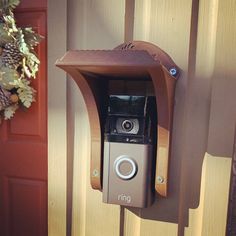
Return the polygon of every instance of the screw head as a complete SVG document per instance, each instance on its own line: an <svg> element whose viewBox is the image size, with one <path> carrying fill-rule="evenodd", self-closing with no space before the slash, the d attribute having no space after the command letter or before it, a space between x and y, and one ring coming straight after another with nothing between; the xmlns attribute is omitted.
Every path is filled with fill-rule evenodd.
<svg viewBox="0 0 236 236"><path fill-rule="evenodd" d="M164 178L162 176L158 176L157 179L158 184L159 183L163 183L164 182Z"/></svg>
<svg viewBox="0 0 236 236"><path fill-rule="evenodd" d="M176 76L178 72L179 71L175 68L173 67L169 69L169 71L172 76Z"/></svg>
<svg viewBox="0 0 236 236"><path fill-rule="evenodd" d="M99 171L96 169L94 169L92 173L94 177L98 177L99 175Z"/></svg>

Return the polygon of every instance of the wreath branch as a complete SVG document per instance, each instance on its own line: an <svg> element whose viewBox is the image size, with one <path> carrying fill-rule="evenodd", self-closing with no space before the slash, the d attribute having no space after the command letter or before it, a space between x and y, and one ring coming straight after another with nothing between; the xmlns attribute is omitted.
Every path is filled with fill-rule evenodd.
<svg viewBox="0 0 236 236"><path fill-rule="evenodd" d="M21 107L25 108L29 108L35 100L36 90L31 85L31 80L36 78L36 75L38 71L40 62L34 50L35 46L37 46L43 38L42 36L35 32L32 28L28 27L23 28L17 27L13 11L19 4L21 0L0 0L0 118L11 119L14 115L17 109Z"/></svg>

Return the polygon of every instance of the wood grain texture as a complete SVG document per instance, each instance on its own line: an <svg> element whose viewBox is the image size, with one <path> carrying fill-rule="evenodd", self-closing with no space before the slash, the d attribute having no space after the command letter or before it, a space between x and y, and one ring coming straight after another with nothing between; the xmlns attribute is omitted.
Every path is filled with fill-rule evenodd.
<svg viewBox="0 0 236 236"><path fill-rule="evenodd" d="M142 236L149 236L158 235L173 236L177 236L178 234L178 228L177 224L173 223L157 221L154 226L152 220L145 220L147 221L143 221L141 225L140 234Z"/></svg>
<svg viewBox="0 0 236 236"><path fill-rule="evenodd" d="M213 83L211 102L210 121L208 143L208 152L218 156L231 156L233 149L233 144L234 130L236 119L236 108L235 104L236 98L236 78L235 80L236 70L235 64L236 58L236 50L235 46L236 42L236 2L232 0L226 1L218 0L218 14L216 19L217 29L216 27L215 48L215 65L213 73L214 78Z"/></svg>
<svg viewBox="0 0 236 236"><path fill-rule="evenodd" d="M188 67L190 37L191 13L192 1L187 1L183 0L177 1L153 1L155 0L142 1L136 0L135 5L134 40L145 40L157 45L163 50L169 54L175 62L181 69L181 75L176 85L173 131L173 137L171 151L169 171L169 187L168 198L165 200L161 199L157 196L156 201L152 207L148 209L140 211L141 218L140 219L141 228L147 221L152 232L151 228L156 228L156 234L164 235L172 228L167 224L162 224L162 222L170 222L174 223L170 234L177 235L178 226L179 199L181 167L183 134L184 134L185 126L183 118L185 111L185 102L186 88L188 80L186 72ZM163 227L157 227L160 223ZM150 233L148 229L146 233Z"/></svg>
<svg viewBox="0 0 236 236"><path fill-rule="evenodd" d="M183 234L186 225L188 221L188 208L198 208L199 202L201 177L203 158L206 151L209 126L210 94L211 94L213 74L212 73L214 66L214 52L215 18L218 8L214 5L215 1L202 1L199 5L197 1L192 4L191 32L190 37L189 53L188 76L188 81L187 85L184 120L185 125L184 138L182 145L182 156L183 156L181 164L181 186L179 216L179 233Z"/></svg>
<svg viewBox="0 0 236 236"><path fill-rule="evenodd" d="M7 204L4 207L3 211L6 216L5 228L6 226L8 231L5 231L4 235L21 235L23 236L28 235L43 236L47 235L47 226L46 221L47 210L45 206L47 203L47 190L46 181L19 178L5 177L4 180L4 202Z"/></svg>
<svg viewBox="0 0 236 236"><path fill-rule="evenodd" d="M0 207L1 211L0 218L0 235L24 236L28 235L43 236L47 235L47 64L47 43L46 36L47 38L46 28L47 30L46 0L38 2L34 1L29 2L23 0L19 6L13 11L16 19L17 27L31 27L38 33L46 37L35 49L41 63L35 80L32 81L32 85L36 91L36 100L32 105L29 110L19 109L16 113L13 119L1 123L0 130Z"/></svg>
<svg viewBox="0 0 236 236"><path fill-rule="evenodd" d="M132 212L127 209L125 209L124 214L124 232L123 236L128 236L133 235L138 236L142 235L140 233L140 219L139 215L136 215L132 213Z"/></svg>
<svg viewBox="0 0 236 236"><path fill-rule="evenodd" d="M92 190L90 184L90 141L91 143L90 128L87 110L83 96L72 79L67 81L68 95L68 122L71 127L68 134L70 141L67 146L71 148L71 158L73 158L73 165L68 168L73 170L72 219L72 230L71 235L90 236L98 235L99 236L109 235L119 236L120 223L120 210L118 206L107 205L102 203L102 194L100 191ZM124 24L125 2L113 0L108 2L105 0L82 0L80 1L74 0L68 2L68 33L68 49L111 49L124 41Z"/></svg>
<svg viewBox="0 0 236 236"><path fill-rule="evenodd" d="M126 42L133 41L133 37L134 23L134 18L135 4L135 0L126 0L125 3L125 22L124 31L124 42Z"/></svg>
<svg viewBox="0 0 236 236"><path fill-rule="evenodd" d="M220 236L225 235L226 229L226 224L228 201L229 185L230 181L231 159L226 157L221 157L211 156L210 154L206 153L204 157L201 184L200 203L198 209L190 209L189 226L185 228L185 236L206 236L211 235Z"/></svg>
<svg viewBox="0 0 236 236"><path fill-rule="evenodd" d="M187 97L185 121L186 129L185 133L186 137L183 155L181 185L183 190L180 199L180 224L179 228L183 228L187 221L188 208L194 208L198 207L199 202L202 164L205 151L215 156L219 156L232 157L233 137L235 118L235 102L229 102L235 100L235 81L232 76L228 77L224 76L234 71L222 64L228 58L225 53L229 45L232 45L235 33L231 30L236 28L230 26L231 32L225 25L226 18L231 25L235 21L233 17L233 9L232 1L227 7L222 1L201 1L198 7L199 11L197 16L195 16L195 28L196 26L195 35L196 40L195 57L191 56L189 71L189 81L187 91ZM226 40L219 48L217 45L223 38ZM219 152L220 147L228 151L226 152ZM217 135L213 135L217 130L221 130ZM231 12L228 19L227 11ZM225 75L216 73L221 71ZM223 30L228 29L228 33ZM222 63L216 63L217 61L221 61ZM222 222L226 221L222 217ZM212 148L214 143L215 150ZM220 32L220 28L224 32ZM235 49L231 49L231 53ZM194 172L192 170L194 165Z"/></svg>
<svg viewBox="0 0 236 236"><path fill-rule="evenodd" d="M125 216L124 235L122 236L149 236L158 235L173 236L177 236L178 226L177 224L169 223L158 221L155 222L155 223L151 220L140 220L141 214L140 215L134 214L126 208L125 212Z"/></svg>
<svg viewBox="0 0 236 236"><path fill-rule="evenodd" d="M67 154L66 139L66 77L64 73L56 69L54 65L56 59L62 55L66 50L66 0L60 0L56 2L57 6L56 8L54 0L48 0L48 56L48 88L49 92L48 101L48 141L49 145L48 152L48 170L49 168L48 177L48 235L53 236L55 235L60 236L66 236L66 226L67 222L66 217L66 202L67 180L66 175L67 165L66 152Z"/></svg>
<svg viewBox="0 0 236 236"><path fill-rule="evenodd" d="M189 37L191 10L192 1L184 0L173 1L173 0L164 1L158 0L148 0L144 1L140 0L135 0L135 10L134 33L134 40L142 40L150 42L160 46L161 49L168 53L181 69L184 70L187 68L188 54Z"/></svg>

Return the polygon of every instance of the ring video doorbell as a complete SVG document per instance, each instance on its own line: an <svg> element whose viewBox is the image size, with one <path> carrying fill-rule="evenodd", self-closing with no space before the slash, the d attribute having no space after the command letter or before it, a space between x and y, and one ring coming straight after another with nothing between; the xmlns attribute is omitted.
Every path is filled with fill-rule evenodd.
<svg viewBox="0 0 236 236"><path fill-rule="evenodd" d="M105 127L103 167L103 202L108 203L141 208L147 207L151 205L154 199L154 177L155 158L154 147L156 144L156 110L155 97L145 96L110 95L108 107Z"/></svg>
<svg viewBox="0 0 236 236"><path fill-rule="evenodd" d="M89 160L90 158L90 182L93 189L103 191L103 202L143 208L151 205L154 198L154 192L163 197L167 197L169 182L169 166L171 151L171 145L173 118L175 86L181 71L168 54L156 45L142 41L123 42L112 50L70 50L61 58L57 60L56 65L68 73L82 93L87 110L90 126L91 142ZM147 91L154 96L131 96L139 93L144 95ZM142 83L137 87L132 85L133 80ZM105 95L120 91L120 95ZM121 91L129 92L134 94L122 95ZM117 81L119 86L115 86Z"/></svg>

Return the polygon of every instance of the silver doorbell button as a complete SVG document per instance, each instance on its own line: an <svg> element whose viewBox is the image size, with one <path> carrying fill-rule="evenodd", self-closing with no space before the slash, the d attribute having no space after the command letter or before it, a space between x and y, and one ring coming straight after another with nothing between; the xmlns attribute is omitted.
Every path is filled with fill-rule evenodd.
<svg viewBox="0 0 236 236"><path fill-rule="evenodd" d="M114 168L116 175L120 178L124 180L129 180L133 178L137 172L137 166L135 162L128 156L126 155L122 155L117 158L114 163Z"/></svg>

